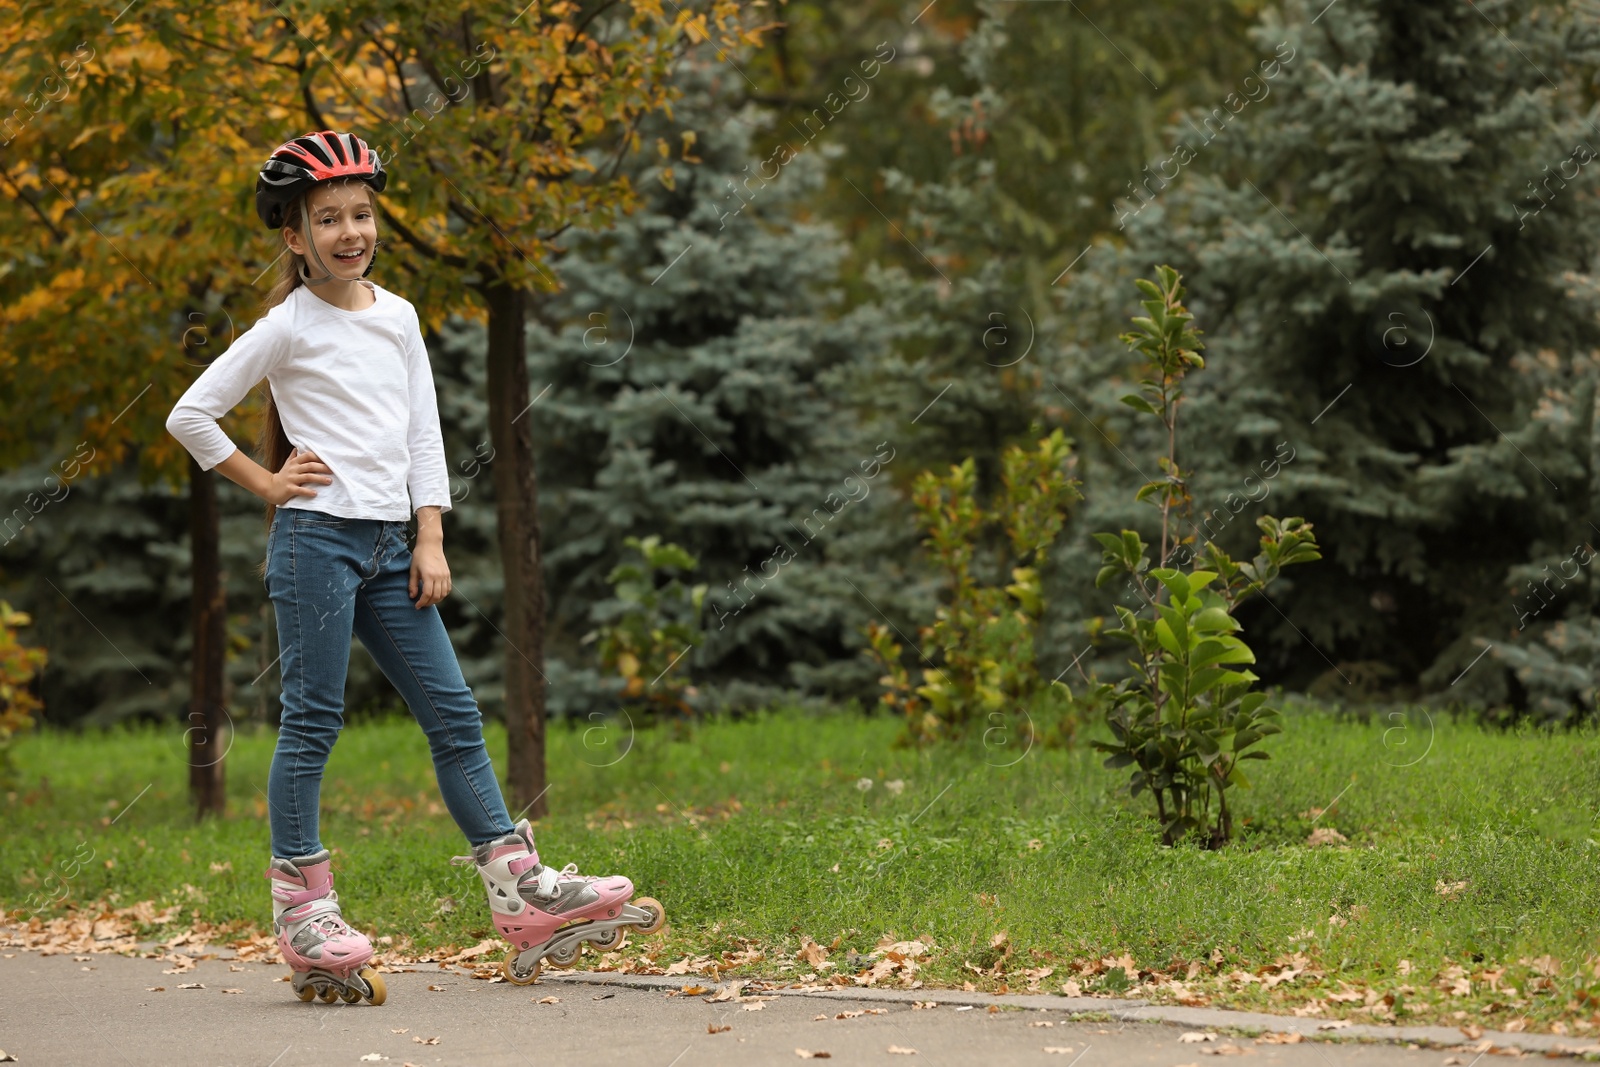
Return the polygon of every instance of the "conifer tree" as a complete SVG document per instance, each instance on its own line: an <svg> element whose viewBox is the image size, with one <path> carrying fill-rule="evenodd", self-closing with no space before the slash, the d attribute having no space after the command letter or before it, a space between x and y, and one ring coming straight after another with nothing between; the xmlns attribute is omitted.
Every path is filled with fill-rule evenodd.
<svg viewBox="0 0 1600 1067"><path fill-rule="evenodd" d="M1100 247L1087 263L1066 311L1082 332L1059 356L1066 390L1129 455L1150 454L1114 409L1125 367L1104 326L1126 314L1127 277L1167 260L1184 270L1196 316L1207 327L1207 379L1190 399L1183 468L1196 468L1196 535L1235 549L1251 538L1263 493L1282 496L1271 507L1315 522L1328 562L1288 582L1246 622L1276 648L1269 668L1283 682L1322 682L1341 696L1393 684L1498 700L1509 694L1492 661L1473 670L1471 686L1450 688L1488 644L1517 638L1509 586L1529 561L1554 562L1595 532L1591 353L1600 339L1589 267L1600 237L1593 190L1598 135L1580 87L1594 60L1594 35L1557 10L1492 3L1346 1L1337 5L1291 3L1254 30L1260 65L1214 108L1184 116L1169 130L1170 152L1115 209L1126 228L1126 248ZM1124 463L1119 472L1126 486L1146 479ZM1093 520L1093 497L1115 490L1089 479Z"/></svg>
<svg viewBox="0 0 1600 1067"><path fill-rule="evenodd" d="M593 673L594 649L584 642L612 592L604 578L622 556L625 537L658 535L700 558L692 581L708 583L705 644L675 666L716 689L702 703L756 704L802 684L828 688L832 683L804 671L842 661L858 675L867 668L853 661L866 608L827 562L831 545L878 507L897 459L894 444L859 427L839 369L879 345L885 326L871 305L843 315L834 281L846 250L830 226L795 219L794 205L816 188L824 169L820 151L795 139L789 152L756 155L750 140L767 118L755 107L729 114L725 68L682 70L687 96L670 119L647 123L643 141L662 146L657 158L641 158L631 173L644 204L603 234L572 238L556 266L563 288L537 302L528 347L534 437L543 479L540 504L549 590L551 707L571 714L607 710ZM471 409L441 397L449 450L469 458ZM446 352L483 344L478 327L456 326L442 340ZM455 508L469 527L475 502L491 499L490 486L476 484Z"/></svg>

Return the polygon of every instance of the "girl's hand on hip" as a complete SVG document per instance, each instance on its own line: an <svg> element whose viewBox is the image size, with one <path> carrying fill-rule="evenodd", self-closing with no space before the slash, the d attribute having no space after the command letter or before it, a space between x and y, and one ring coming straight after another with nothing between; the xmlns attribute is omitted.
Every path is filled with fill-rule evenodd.
<svg viewBox="0 0 1600 1067"><path fill-rule="evenodd" d="M309 486L332 484L331 470L314 451L301 451L295 446L282 468L272 476L267 498L271 504L281 507L295 499L303 497L314 498L319 494Z"/></svg>
<svg viewBox="0 0 1600 1067"><path fill-rule="evenodd" d="M418 543L413 550L407 594L416 601L415 608L420 609L436 604L444 599L451 591L451 576L441 545L424 541Z"/></svg>

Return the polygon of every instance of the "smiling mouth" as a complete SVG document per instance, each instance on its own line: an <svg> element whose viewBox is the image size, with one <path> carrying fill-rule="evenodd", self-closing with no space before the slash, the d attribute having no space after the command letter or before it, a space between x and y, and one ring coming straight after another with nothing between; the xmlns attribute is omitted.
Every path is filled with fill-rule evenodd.
<svg viewBox="0 0 1600 1067"><path fill-rule="evenodd" d="M348 252L335 253L335 258L347 263L352 263L357 262L364 256L364 250L359 249Z"/></svg>

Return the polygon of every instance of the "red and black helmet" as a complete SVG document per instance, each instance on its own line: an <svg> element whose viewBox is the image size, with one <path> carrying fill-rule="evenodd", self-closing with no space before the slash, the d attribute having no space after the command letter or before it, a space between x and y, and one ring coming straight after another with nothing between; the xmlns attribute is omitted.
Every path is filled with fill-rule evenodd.
<svg viewBox="0 0 1600 1067"><path fill-rule="evenodd" d="M324 130L288 141L275 150L259 172L255 195L257 213L269 229L280 229L284 224L284 209L313 186L322 182L341 179L360 179L378 193L384 189L387 178L380 158L364 141L352 134Z"/></svg>

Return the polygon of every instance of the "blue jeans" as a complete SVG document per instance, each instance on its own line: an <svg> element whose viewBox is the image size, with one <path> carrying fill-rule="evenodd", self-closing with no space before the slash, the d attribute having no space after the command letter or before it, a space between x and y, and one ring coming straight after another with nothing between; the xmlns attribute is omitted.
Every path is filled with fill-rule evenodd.
<svg viewBox="0 0 1600 1067"><path fill-rule="evenodd" d="M268 782L272 855L291 859L321 851L318 829L320 787L325 765L343 724L344 696L352 631L403 698L428 738L442 799L471 844L476 845L514 831L482 737L481 712L464 678L436 605L417 610L408 591L411 556L405 522L337 517L301 508L279 508L268 536L267 593L274 606L281 652L281 724Z"/></svg>

